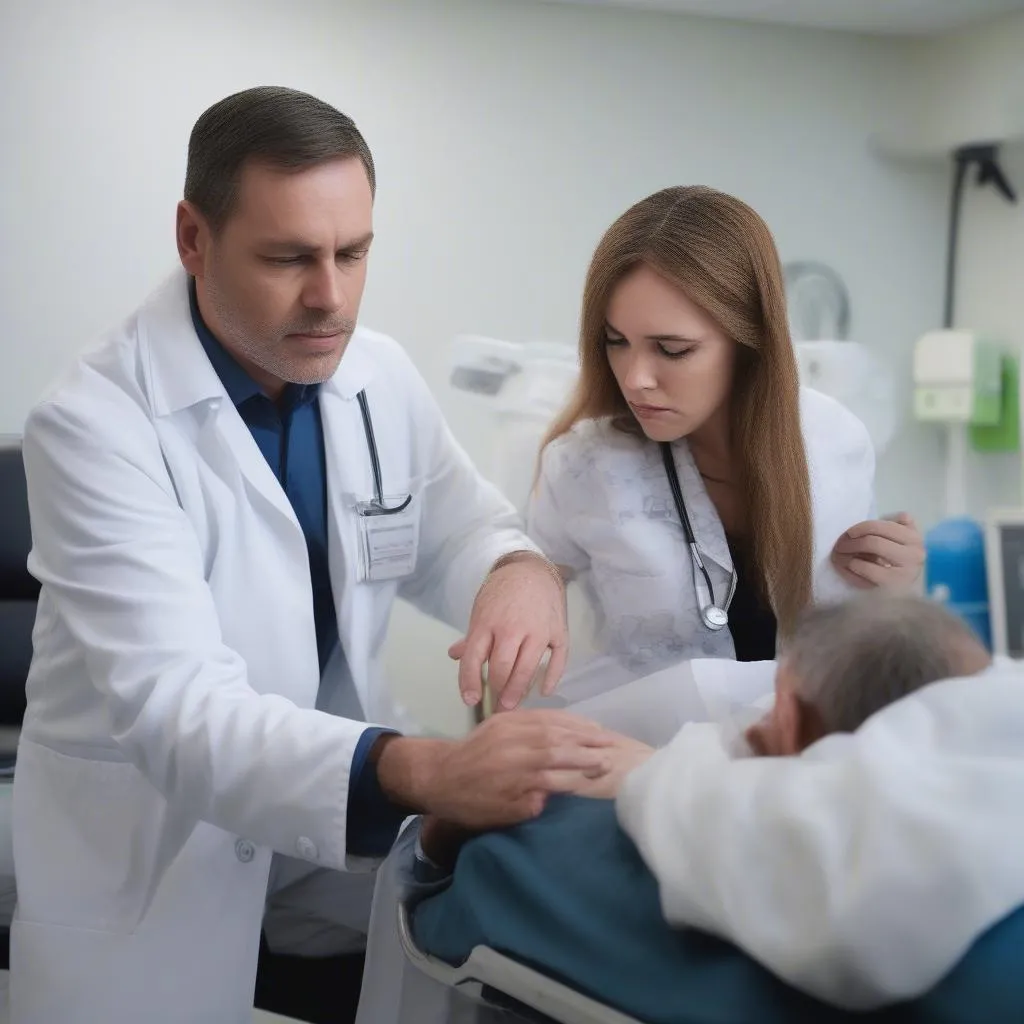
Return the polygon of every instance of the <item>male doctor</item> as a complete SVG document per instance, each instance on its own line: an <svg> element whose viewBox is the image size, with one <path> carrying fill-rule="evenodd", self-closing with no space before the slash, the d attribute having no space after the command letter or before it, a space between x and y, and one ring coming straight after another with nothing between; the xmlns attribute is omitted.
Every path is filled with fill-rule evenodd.
<svg viewBox="0 0 1024 1024"><path fill-rule="evenodd" d="M177 210L178 272L103 342L30 415L23 440L34 542L29 566L42 585L13 804L19 906L12 930L12 1019L17 1024L240 1023L249 1021L261 925L272 949L321 955L362 948L374 868L408 813L431 812L478 828L510 823L538 814L546 796L607 770L606 736L595 726L559 712L527 712L490 721L461 743L412 738L363 723L397 726L401 719L379 675L381 648L396 595L467 632L452 650L465 683L487 664L497 686L525 687L549 649L548 685L562 670L566 641L563 591L557 575L522 536L513 510L476 472L449 433L426 386L396 342L356 326L372 236L374 173L370 150L350 119L314 97L284 89L258 88L230 96L203 113L190 137L184 199Z"/></svg>

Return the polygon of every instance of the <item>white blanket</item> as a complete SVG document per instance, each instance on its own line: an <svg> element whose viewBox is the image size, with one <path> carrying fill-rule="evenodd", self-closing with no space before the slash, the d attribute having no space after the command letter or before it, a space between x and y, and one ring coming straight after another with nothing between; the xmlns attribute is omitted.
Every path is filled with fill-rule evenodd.
<svg viewBox="0 0 1024 1024"><path fill-rule="evenodd" d="M600 658L591 663L588 678L599 692L588 699L569 701L559 696L531 702L536 706L566 707L574 713L601 723L609 728L656 747L668 744L685 724L693 722L716 722L726 731L728 740L734 740L769 707L772 698L776 663L769 661L742 663L721 659L697 659L683 662L635 681L620 683L615 673L623 674L621 667L612 658Z"/></svg>
<svg viewBox="0 0 1024 1024"><path fill-rule="evenodd" d="M721 729L712 724L692 724L627 779L618 802L619 818L660 883L663 912L670 924L693 925L733 941L786 981L829 1002L852 1009L869 1008L923 994L950 970L979 935L1024 902L1024 675L1019 668L1002 666L972 678L937 683L885 709L854 734L828 737L797 758L731 758Z"/></svg>

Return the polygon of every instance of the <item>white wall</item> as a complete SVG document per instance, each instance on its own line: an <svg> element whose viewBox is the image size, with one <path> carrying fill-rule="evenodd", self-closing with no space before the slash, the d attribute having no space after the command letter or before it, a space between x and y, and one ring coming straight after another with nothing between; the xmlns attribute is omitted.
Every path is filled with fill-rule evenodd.
<svg viewBox="0 0 1024 1024"><path fill-rule="evenodd" d="M518 340L573 338L585 264L602 229L631 202L668 183L703 182L737 193L758 208L774 228L784 259L817 258L835 266L853 295L854 334L891 360L906 381L911 342L940 318L945 172L939 168L910 172L872 157L866 143L909 76L903 42L679 17L518 2L226 2L190 3L38 0L5 14L0 39L0 130L6 158L0 164L0 235L3 239L0 432L16 430L46 380L101 329L126 314L174 263L173 207L180 194L188 129L204 107L232 90L260 83L288 84L315 92L355 116L373 147L379 168L377 234L363 319L401 338L441 399L456 432L477 459L487 460L490 438L469 405L445 388L447 344L453 333L475 331ZM442 650L449 635L402 612L396 622L404 641L390 659L413 704L433 727L456 730L463 722ZM938 438L910 425L879 468L881 507L910 507L927 522L939 509Z"/></svg>
<svg viewBox="0 0 1024 1024"><path fill-rule="evenodd" d="M890 112L890 123L879 131L885 145L895 151L925 153L944 156L961 144L1024 137L1024 12L988 20L963 30L908 43L906 53L910 73L909 86L896 100Z"/></svg>

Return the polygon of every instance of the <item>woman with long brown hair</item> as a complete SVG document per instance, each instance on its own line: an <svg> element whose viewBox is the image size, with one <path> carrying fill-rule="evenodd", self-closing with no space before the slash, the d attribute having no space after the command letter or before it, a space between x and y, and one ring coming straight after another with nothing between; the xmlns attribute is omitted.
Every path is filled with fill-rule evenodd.
<svg viewBox="0 0 1024 1024"><path fill-rule="evenodd" d="M532 537L567 578L579 578L599 618L597 632L604 653L622 668L621 682L693 657L771 660L802 609L813 601L842 599L854 587L905 587L919 577L924 549L914 523L904 515L886 521L874 518L874 453L865 426L835 400L801 386L788 328L781 266L770 231L754 210L735 198L704 187L674 187L657 192L632 207L606 231L589 266L583 301L580 344L581 371L576 392L545 441L528 523ZM570 699L594 692L594 681L574 695L570 676L561 692Z"/></svg>

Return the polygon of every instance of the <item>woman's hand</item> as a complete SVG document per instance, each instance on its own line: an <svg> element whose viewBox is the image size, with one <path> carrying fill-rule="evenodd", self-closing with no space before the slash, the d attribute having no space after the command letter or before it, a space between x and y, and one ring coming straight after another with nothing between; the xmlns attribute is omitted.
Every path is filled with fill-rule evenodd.
<svg viewBox="0 0 1024 1024"><path fill-rule="evenodd" d="M893 590L911 590L920 577L925 559L923 539L913 519L907 513L900 513L890 519L872 520L859 523L847 530L835 543L831 557L833 565L845 581L860 588L880 587Z"/></svg>

